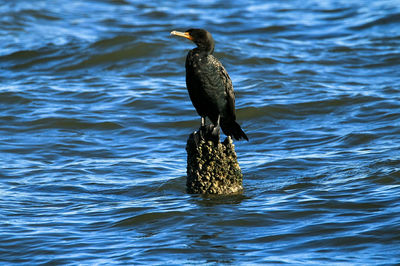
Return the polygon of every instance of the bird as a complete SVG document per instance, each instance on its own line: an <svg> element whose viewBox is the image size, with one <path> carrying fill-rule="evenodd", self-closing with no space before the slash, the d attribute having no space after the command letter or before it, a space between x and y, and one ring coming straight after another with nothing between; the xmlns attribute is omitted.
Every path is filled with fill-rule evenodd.
<svg viewBox="0 0 400 266"><path fill-rule="evenodd" d="M206 118L208 117L212 124L212 136L217 136L219 141L219 133L221 128L224 134L237 140L244 139L248 141L248 137L236 121L235 100L235 95L232 82L225 68L222 64L213 54L215 46L215 42L212 36L207 30L191 28L183 32L173 30L170 34L176 36L183 37L192 41L197 47L189 51L187 55L185 64L186 72L186 84L189 95L193 105L201 118L201 124L200 128L206 128Z"/></svg>

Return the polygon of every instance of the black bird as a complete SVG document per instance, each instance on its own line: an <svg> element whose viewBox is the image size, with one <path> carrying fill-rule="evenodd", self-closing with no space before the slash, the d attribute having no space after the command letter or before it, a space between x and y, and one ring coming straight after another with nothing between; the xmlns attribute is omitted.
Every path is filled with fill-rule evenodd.
<svg viewBox="0 0 400 266"><path fill-rule="evenodd" d="M212 131L212 136L218 136L219 141L219 129L221 128L225 135L233 137L238 140L245 138L248 142L248 138L236 121L235 106L235 96L231 80L227 72L219 60L212 55L215 44L212 35L207 31L203 29L190 29L185 32L172 31L171 35L181 36L194 42L198 46L188 52L185 65L186 69L186 83L190 98L197 112L201 117L201 128L205 128L205 118L208 117L211 121L214 127Z"/></svg>

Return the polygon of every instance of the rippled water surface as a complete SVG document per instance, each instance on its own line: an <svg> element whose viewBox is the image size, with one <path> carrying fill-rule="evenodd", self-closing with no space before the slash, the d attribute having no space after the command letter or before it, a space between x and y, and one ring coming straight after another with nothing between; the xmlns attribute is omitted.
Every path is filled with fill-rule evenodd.
<svg viewBox="0 0 400 266"><path fill-rule="evenodd" d="M3 1L0 7L0 163L0 262L8 264L205 264L279 264L396 264L400 261L400 1L257 1L161 1L157 3L131 0L99 1L21 1ZM230 74L236 91L238 120L249 137L249 142L234 142L243 174L245 192L241 196L209 197L186 194L186 141L189 134L199 126L199 118L191 104L185 88L184 59L193 43L169 35L170 30L184 30L200 26L212 32L216 43L215 56L221 60Z"/></svg>

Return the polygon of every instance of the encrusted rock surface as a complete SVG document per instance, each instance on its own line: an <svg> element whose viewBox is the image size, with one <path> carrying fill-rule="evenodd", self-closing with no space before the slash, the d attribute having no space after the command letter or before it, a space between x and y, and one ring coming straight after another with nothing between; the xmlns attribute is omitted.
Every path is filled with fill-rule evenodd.
<svg viewBox="0 0 400 266"><path fill-rule="evenodd" d="M211 140L205 140L199 137L199 133L195 132L189 136L186 147L187 153L187 193L206 194L237 194L242 192L243 188L242 184L243 176L237 160L237 156L234 149L234 145L230 137L227 137L224 142L217 144Z"/></svg>

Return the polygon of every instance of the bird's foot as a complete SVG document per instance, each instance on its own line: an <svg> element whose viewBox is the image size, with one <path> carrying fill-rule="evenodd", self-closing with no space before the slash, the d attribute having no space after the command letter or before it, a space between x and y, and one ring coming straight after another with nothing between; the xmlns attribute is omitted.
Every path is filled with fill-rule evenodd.
<svg viewBox="0 0 400 266"><path fill-rule="evenodd" d="M196 131L193 133L193 137L196 147L198 148L200 145L200 141L201 143L202 137L200 131Z"/></svg>
<svg viewBox="0 0 400 266"><path fill-rule="evenodd" d="M200 127L198 131L194 132L194 140L195 142L197 147L199 147L201 141L211 141L216 145L221 142L220 141L220 126L215 126L212 124L208 124L210 125L205 125Z"/></svg>
<svg viewBox="0 0 400 266"><path fill-rule="evenodd" d="M220 143L220 127L218 124L217 126L213 126L212 129L211 133L211 137L214 143L216 144Z"/></svg>
<svg viewBox="0 0 400 266"><path fill-rule="evenodd" d="M198 133L199 131L199 137L202 139L200 140L205 140L207 136L208 129L206 125L202 125L202 127L201 125L199 129Z"/></svg>
<svg viewBox="0 0 400 266"><path fill-rule="evenodd" d="M209 126L203 125L201 126L200 126L199 130L194 132L194 140L197 148L198 146L199 148L201 140L202 141L205 141L207 138L209 130Z"/></svg>

